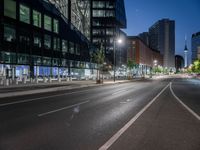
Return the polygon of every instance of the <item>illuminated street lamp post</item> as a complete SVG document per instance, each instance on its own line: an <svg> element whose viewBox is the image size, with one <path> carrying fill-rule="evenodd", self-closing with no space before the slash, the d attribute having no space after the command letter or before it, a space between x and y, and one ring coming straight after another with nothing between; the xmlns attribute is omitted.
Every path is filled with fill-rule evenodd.
<svg viewBox="0 0 200 150"><path fill-rule="evenodd" d="M114 39L114 55L113 53L114 57L114 83L116 79L115 80L116 76L115 78L116 74L115 76L116 72L116 41L119 45L120 44L122 43L122 39Z"/></svg>
<svg viewBox="0 0 200 150"><path fill-rule="evenodd" d="M153 61L154 66L156 67L158 62L159 62L156 60ZM155 74L156 74L156 70L155 70ZM156 68L155 68L156 69Z"/></svg>

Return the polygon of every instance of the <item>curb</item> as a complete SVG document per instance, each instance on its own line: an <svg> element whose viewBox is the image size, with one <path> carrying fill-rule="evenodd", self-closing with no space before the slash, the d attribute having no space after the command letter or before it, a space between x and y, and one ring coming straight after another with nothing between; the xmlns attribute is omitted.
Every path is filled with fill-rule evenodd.
<svg viewBox="0 0 200 150"><path fill-rule="evenodd" d="M57 87L45 89L31 90L27 91L13 92L0 94L0 98L8 98L10 97L21 96L35 94L45 93L59 91L74 89L79 89L87 87L95 86L99 86L100 85L96 85L90 84L92 85L82 85L77 87L67 86Z"/></svg>
<svg viewBox="0 0 200 150"><path fill-rule="evenodd" d="M142 80L143 79L137 79L133 80L128 80L116 82L106 83L106 82L102 84L84 84L76 87L74 86L67 86L55 87L44 89L33 90L23 91L16 92L4 93L0 94L0 98L6 98L18 96L22 96L34 94L46 93L50 92L61 91L65 90L78 89L89 87L105 86L107 85L120 84L131 82Z"/></svg>

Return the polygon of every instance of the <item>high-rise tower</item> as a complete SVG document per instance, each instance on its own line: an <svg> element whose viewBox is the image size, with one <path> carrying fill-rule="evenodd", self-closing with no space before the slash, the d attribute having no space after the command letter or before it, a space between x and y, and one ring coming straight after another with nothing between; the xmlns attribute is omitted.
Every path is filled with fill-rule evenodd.
<svg viewBox="0 0 200 150"><path fill-rule="evenodd" d="M187 67L188 65L188 53L187 42L187 38L185 36L185 42L184 55L184 67Z"/></svg>
<svg viewBox="0 0 200 150"><path fill-rule="evenodd" d="M116 49L116 56L117 58L121 50L121 52L125 52L125 50L123 50L123 47L119 47L119 45L115 45L116 39L120 37L121 38L125 38L125 33L120 29L126 28L126 16L125 9L124 0L91 0L92 4L91 5L92 9L91 10L91 41L95 46L99 47L99 44L102 43L103 48L105 52L105 60L107 64L114 64L114 49Z"/></svg>
<svg viewBox="0 0 200 150"><path fill-rule="evenodd" d="M192 35L191 41L191 45L192 59L192 64L196 59L200 59L200 32L198 32L193 34Z"/></svg>
<svg viewBox="0 0 200 150"><path fill-rule="evenodd" d="M174 68L175 66L175 21L173 20L167 19L163 19L156 22L156 23L149 28L149 44L151 48L159 51L163 56L163 66L169 68Z"/></svg>

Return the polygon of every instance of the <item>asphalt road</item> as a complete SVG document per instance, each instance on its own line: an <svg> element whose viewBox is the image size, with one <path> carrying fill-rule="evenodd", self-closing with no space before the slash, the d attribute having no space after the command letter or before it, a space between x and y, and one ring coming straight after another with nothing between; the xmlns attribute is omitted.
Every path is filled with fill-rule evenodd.
<svg viewBox="0 0 200 150"><path fill-rule="evenodd" d="M103 150L107 149L120 150L163 150L200 150L200 120L197 119L200 114L200 103L199 99L200 95L200 81L192 79L170 79L149 80L119 84L70 90L66 91L55 92L8 98L4 99L0 99L0 150L96 150L100 149ZM190 112L178 102L177 97L193 111Z"/></svg>

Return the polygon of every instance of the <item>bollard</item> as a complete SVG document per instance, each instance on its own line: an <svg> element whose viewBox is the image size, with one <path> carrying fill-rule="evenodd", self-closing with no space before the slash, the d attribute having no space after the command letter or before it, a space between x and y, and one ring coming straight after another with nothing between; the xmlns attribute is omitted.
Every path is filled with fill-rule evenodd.
<svg viewBox="0 0 200 150"><path fill-rule="evenodd" d="M52 81L50 76L48 80L50 84Z"/></svg>
<svg viewBox="0 0 200 150"><path fill-rule="evenodd" d="M36 84L40 83L39 82L38 78L35 79Z"/></svg>
<svg viewBox="0 0 200 150"><path fill-rule="evenodd" d="M5 84L3 85L8 86L9 86L9 79L5 79L4 83L5 81Z"/></svg>
<svg viewBox="0 0 200 150"><path fill-rule="evenodd" d="M25 83L26 85L26 77L23 77L22 81L24 85Z"/></svg>
<svg viewBox="0 0 200 150"><path fill-rule="evenodd" d="M15 81L15 84L18 85L18 79L16 77Z"/></svg>

